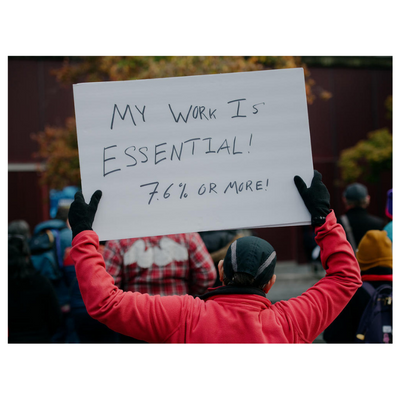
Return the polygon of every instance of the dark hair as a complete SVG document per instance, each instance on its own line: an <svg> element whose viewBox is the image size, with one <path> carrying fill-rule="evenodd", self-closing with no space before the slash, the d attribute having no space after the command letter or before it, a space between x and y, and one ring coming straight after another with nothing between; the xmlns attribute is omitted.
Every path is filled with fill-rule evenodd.
<svg viewBox="0 0 400 400"><path fill-rule="evenodd" d="M65 206L59 206L56 214L55 219L57 219L61 220L65 222L67 222L68 219L69 207Z"/></svg>
<svg viewBox="0 0 400 400"><path fill-rule="evenodd" d="M346 204L350 207L360 207L365 208L368 206L368 202L367 198L363 198L363 199L356 200L352 200L346 199Z"/></svg>
<svg viewBox="0 0 400 400"><path fill-rule="evenodd" d="M24 236L20 235L9 235L8 240L8 277L12 279L22 279L26 278L37 272L34 268L30 259L30 254L29 247L27 241Z"/></svg>
<svg viewBox="0 0 400 400"><path fill-rule="evenodd" d="M31 235L30 232L30 228L28 223L24 220L15 220L11 222L10 222L8 226L8 234L11 235L21 235L25 237L27 239L29 239Z"/></svg>
<svg viewBox="0 0 400 400"><path fill-rule="evenodd" d="M266 285L264 284L256 285L254 284L255 280L250 274L246 273L239 272L235 272L232 279L230 281L224 274L223 279L223 281L226 286L231 285L242 287L255 287L261 289Z"/></svg>

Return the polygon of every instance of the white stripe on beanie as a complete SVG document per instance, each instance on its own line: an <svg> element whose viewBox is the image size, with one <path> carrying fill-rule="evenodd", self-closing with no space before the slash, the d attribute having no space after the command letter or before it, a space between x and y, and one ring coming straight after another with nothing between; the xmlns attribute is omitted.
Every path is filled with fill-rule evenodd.
<svg viewBox="0 0 400 400"><path fill-rule="evenodd" d="M274 250L269 257L267 259L259 268L255 277L256 278L260 275L261 275L264 270L270 265L276 256L276 252Z"/></svg>
<svg viewBox="0 0 400 400"><path fill-rule="evenodd" d="M237 264L236 247L237 241L235 240L231 245L231 257L232 267L235 273L236 271L237 273Z"/></svg>

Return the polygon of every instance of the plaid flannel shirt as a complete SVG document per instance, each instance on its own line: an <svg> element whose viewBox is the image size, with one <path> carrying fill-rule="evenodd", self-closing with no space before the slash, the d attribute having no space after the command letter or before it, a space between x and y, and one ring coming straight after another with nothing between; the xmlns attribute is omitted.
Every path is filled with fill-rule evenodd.
<svg viewBox="0 0 400 400"><path fill-rule="evenodd" d="M169 295L182 295L186 294L199 295L203 293L214 284L216 277L216 271L213 261L199 234L194 233L137 238L108 241L103 252L107 272L114 278L116 286L123 290L164 296Z"/></svg>

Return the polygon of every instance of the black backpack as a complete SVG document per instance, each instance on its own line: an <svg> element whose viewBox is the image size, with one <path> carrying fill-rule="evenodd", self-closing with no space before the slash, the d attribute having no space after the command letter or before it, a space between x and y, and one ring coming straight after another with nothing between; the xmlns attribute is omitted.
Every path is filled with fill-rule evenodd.
<svg viewBox="0 0 400 400"><path fill-rule="evenodd" d="M357 330L356 339L356 343L392 343L392 288L389 284L384 284L375 289L369 282L364 282L362 287L370 294L371 298L363 313Z"/></svg>

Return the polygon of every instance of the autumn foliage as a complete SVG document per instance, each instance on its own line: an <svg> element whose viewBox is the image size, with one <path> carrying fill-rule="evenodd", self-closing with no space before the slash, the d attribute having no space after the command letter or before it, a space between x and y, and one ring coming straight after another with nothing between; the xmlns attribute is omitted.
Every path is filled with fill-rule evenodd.
<svg viewBox="0 0 400 400"><path fill-rule="evenodd" d="M71 117L66 120L65 127L46 127L44 131L32 135L32 138L38 142L39 146L39 150L34 156L39 159L46 161L46 168L42 175L42 183L49 185L50 188L57 189L61 189L66 186L73 185L80 186L80 176L77 141L75 118Z"/></svg>
<svg viewBox="0 0 400 400"><path fill-rule="evenodd" d="M183 56L159 56L149 57L107 56L101 57L87 56L89 57L69 58L65 59L63 67L57 70L55 74L60 82L67 84L82 82L93 82L159 78L237 72L255 71L259 70L303 67L305 72L307 98L309 103L314 102L316 95L311 91L316 82L311 78L306 65L301 62L301 57L283 56L253 56L249 57L237 56ZM329 98L330 93L319 89L319 96L323 98Z"/></svg>
<svg viewBox="0 0 400 400"><path fill-rule="evenodd" d="M339 158L338 165L341 171L341 177L343 182L347 184L355 182L358 180L363 179L369 182L374 183L380 179L382 172L392 170L392 156L393 147L392 143L393 139L389 128L383 128L368 133L367 139L359 141L356 145L342 151ZM392 120L392 95L385 100L386 118L391 122Z"/></svg>
<svg viewBox="0 0 400 400"><path fill-rule="evenodd" d="M346 183L352 183L362 178L370 182L378 182L381 172L392 170L392 135L386 127L369 133L367 139L359 141L355 146L342 151L338 164L341 170L342 180Z"/></svg>
<svg viewBox="0 0 400 400"><path fill-rule="evenodd" d="M61 84L68 85L85 82L116 81L138 79L147 79L210 74L255 71L268 69L289 68L304 67L307 100L310 105L317 97L328 100L332 94L316 86L315 82L311 77L306 65L302 64L301 57L283 56L151 56L89 56L87 57L66 57L62 66L53 72ZM39 143L39 150L35 157L45 161L47 167L43 173L42 182L51 188L60 189L68 185L80 186L80 176L75 121L72 116L63 127L46 127L44 131L32 136Z"/></svg>

